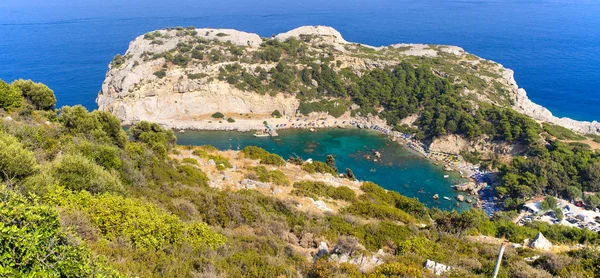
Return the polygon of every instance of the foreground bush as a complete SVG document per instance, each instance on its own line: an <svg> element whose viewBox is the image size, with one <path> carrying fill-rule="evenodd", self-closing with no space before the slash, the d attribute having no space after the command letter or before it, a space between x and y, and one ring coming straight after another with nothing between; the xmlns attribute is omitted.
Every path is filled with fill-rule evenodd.
<svg viewBox="0 0 600 278"><path fill-rule="evenodd" d="M196 247L203 247L216 248L224 244L226 240L223 236L212 231L205 223L199 222L185 223L175 216L164 211L153 205L138 199L127 198L109 194L94 196L87 192L74 193L62 188L56 188L54 192L49 193L47 199L49 203L61 207L81 211L88 216L92 224L98 228L103 237L109 240L114 240L118 238L124 239L139 248L161 249L171 245L179 246L185 242Z"/></svg>
<svg viewBox="0 0 600 278"><path fill-rule="evenodd" d="M60 224L57 212L48 206L38 204L37 202L29 203L24 197L20 196L9 190L4 186L0 185L0 277L88 277L94 275L116 277L118 274L110 269L97 263L86 246L71 235L66 234Z"/></svg>

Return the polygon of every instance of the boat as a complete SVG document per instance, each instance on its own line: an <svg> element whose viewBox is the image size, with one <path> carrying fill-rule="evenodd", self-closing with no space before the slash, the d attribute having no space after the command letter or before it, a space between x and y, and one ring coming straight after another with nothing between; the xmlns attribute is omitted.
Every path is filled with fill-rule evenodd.
<svg viewBox="0 0 600 278"><path fill-rule="evenodd" d="M446 196L442 197L446 200L453 200L449 197Z"/></svg>
<svg viewBox="0 0 600 278"><path fill-rule="evenodd" d="M438 194L434 194L432 198L435 200L439 199L439 195Z"/></svg>
<svg viewBox="0 0 600 278"><path fill-rule="evenodd" d="M449 175L445 175L442 177L446 178L449 178Z"/></svg>
<svg viewBox="0 0 600 278"><path fill-rule="evenodd" d="M311 131L309 132L315 132L315 129L313 128L308 129Z"/></svg>
<svg viewBox="0 0 600 278"><path fill-rule="evenodd" d="M266 133L262 131L259 131L255 133L254 132L253 136L258 137L268 137L271 135L268 133Z"/></svg>

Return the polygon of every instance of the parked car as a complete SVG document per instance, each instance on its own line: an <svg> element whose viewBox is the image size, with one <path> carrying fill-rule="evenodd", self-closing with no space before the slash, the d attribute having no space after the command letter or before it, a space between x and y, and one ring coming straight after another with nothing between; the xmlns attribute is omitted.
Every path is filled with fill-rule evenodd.
<svg viewBox="0 0 600 278"><path fill-rule="evenodd" d="M582 201L578 201L574 204L578 207L583 207L584 205Z"/></svg>

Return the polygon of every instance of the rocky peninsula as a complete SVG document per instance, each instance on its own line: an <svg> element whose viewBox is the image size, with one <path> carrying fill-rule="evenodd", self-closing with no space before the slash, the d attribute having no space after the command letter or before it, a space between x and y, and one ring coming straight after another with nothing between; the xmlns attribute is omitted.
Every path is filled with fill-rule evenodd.
<svg viewBox="0 0 600 278"><path fill-rule="evenodd" d="M110 66L97 101L100 110L113 112L125 125L145 120L157 122L165 126L178 129L246 130L260 128L264 120L271 118L270 114L275 110L281 111L283 115L294 115L300 104L298 98L288 92L273 95L252 93L234 86L218 78L221 68L236 63L247 69L255 69L259 66L269 69L276 66L276 61L260 63L247 58L259 51L266 40L258 35L230 29L211 29L174 28L152 32L138 37L130 44L125 56L117 56ZM340 64L337 68L349 68L357 72L367 69L390 66L402 60L419 58L423 60L436 59L441 66L433 69L438 75L446 77L464 78L467 74L490 86L478 88L465 88L463 94L492 104L510 107L539 121L553 123L583 134L600 134L600 123L577 121L553 116L549 110L531 101L524 90L518 86L513 76L513 71L497 63L474 56L455 46L412 44L399 44L377 47L347 42L337 30L324 26L305 26L274 36L274 40L285 41L291 38L301 39L314 38L305 44L314 57L331 59ZM193 47L198 44L206 45L202 53L229 55L228 51L232 46L242 52L239 59L218 59L215 55L192 61L184 61L185 65L168 63L169 58L160 55L182 47ZM208 116L216 112L234 115L253 114L253 120L247 119L236 124L224 125L209 124Z"/></svg>

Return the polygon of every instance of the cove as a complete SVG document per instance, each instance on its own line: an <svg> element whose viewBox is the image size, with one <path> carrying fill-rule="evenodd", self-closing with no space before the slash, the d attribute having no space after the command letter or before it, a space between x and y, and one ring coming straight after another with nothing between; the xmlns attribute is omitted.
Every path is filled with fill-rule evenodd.
<svg viewBox="0 0 600 278"><path fill-rule="evenodd" d="M221 150L236 149L248 146L257 146L279 155L285 159L297 155L305 160L309 158L316 160L325 161L326 155L331 154L335 157L338 169L343 172L347 167L351 169L359 180L374 182L386 189L396 191L403 195L416 198L429 207L436 207L443 210L452 210L463 211L469 207L466 203L461 203L460 207L456 207L456 193L451 186L462 181L458 174L450 174L449 178L444 178L445 173L440 166L433 165L430 161L395 142L391 141L388 137L375 131L356 129L327 129L312 133L307 130L278 130L279 137L254 137L252 133L231 131L188 131L176 133L179 145L211 145ZM381 157L377 162L373 161L373 149L381 152ZM432 200L433 194L439 194L440 200ZM452 198L452 200L444 200L443 195ZM370 160L365 157L370 156Z"/></svg>

